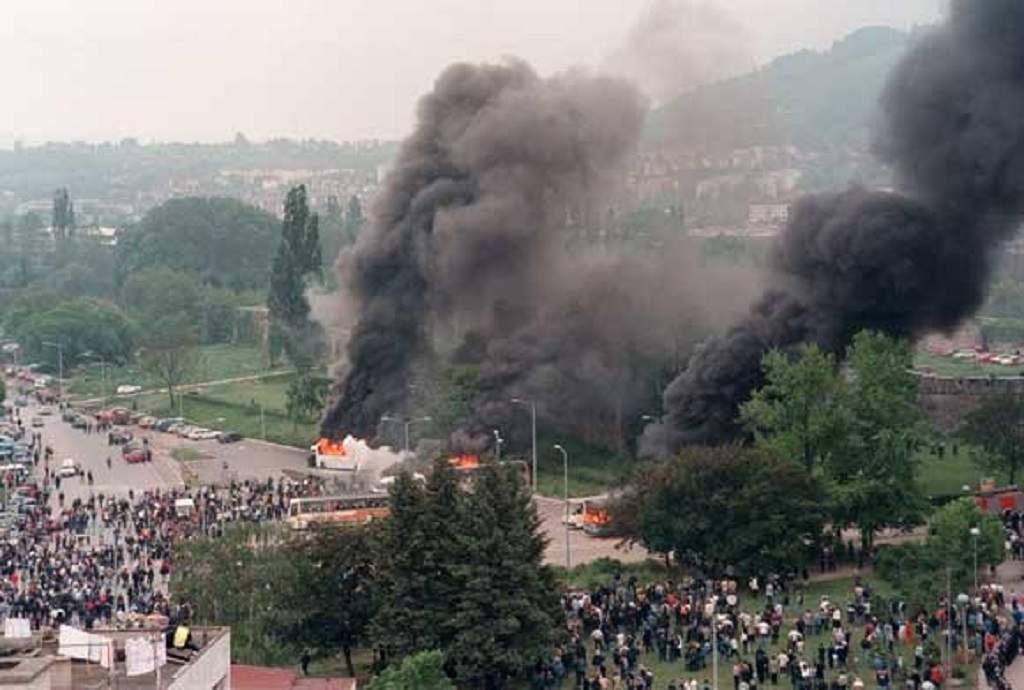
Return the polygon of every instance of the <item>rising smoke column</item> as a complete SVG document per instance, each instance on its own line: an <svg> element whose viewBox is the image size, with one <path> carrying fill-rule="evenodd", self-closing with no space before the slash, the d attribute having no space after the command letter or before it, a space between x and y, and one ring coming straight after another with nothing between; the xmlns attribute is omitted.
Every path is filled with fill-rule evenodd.
<svg viewBox="0 0 1024 690"><path fill-rule="evenodd" d="M914 338L928 331L951 329L980 306L990 273L992 250L1015 233L1024 210L1024 3L1019 0L954 0L948 22L920 41L892 74L882 99L882 126L877 146L880 157L893 166L904 195L855 190L802 200L775 248L775 284L753 308L750 315L723 336L706 342L664 394L665 420L646 429L643 446L648 453L668 452L688 443L716 443L735 436L737 408L761 382L760 361L767 350L811 340L835 352L843 349L856 331L867 327Z"/></svg>
<svg viewBox="0 0 1024 690"><path fill-rule="evenodd" d="M405 141L372 215L372 223L351 254L340 258L340 274L357 305L358 317L349 341L347 368L321 426L326 435L371 435L383 413L400 410L408 394L411 365L433 348L439 332L491 334L501 326L499 314L516 314L515 321L529 321L560 264L564 238L558 236L569 215L585 215L640 135L645 108L637 92L621 81L572 73L543 80L521 61L495 66L456 65L445 71L419 106L417 130Z"/></svg>

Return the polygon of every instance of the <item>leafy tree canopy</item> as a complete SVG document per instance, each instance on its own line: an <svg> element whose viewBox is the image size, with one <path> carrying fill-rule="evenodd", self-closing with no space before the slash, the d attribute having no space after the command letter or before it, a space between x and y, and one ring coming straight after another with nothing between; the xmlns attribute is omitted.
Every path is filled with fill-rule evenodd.
<svg viewBox="0 0 1024 690"><path fill-rule="evenodd" d="M279 221L269 214L234 198L192 198L173 199L149 211L139 223L124 230L118 244L118 268L122 284L133 274L148 267L163 267L196 275L203 283L235 290L267 289L269 270L278 240Z"/></svg>
<svg viewBox="0 0 1024 690"><path fill-rule="evenodd" d="M639 543L656 552L674 555L678 561L698 565L711 575L719 575L731 570L740 574L786 573L806 562L823 529L826 517L823 505L825 490L800 464L760 450L734 445L715 448L695 447L684 450L678 458L647 464L639 468L611 512L616 529L628 542Z"/></svg>

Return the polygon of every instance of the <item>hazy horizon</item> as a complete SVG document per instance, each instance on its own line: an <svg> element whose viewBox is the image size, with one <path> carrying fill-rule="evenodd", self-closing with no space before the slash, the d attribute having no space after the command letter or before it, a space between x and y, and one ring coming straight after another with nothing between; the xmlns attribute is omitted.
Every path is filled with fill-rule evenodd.
<svg viewBox="0 0 1024 690"><path fill-rule="evenodd" d="M398 0L353 0L343 3L326 0L180 0L176 4L147 0L93 0L87 6L74 0L43 0L7 7L0 35L0 73L8 93L7 117L0 121L0 146L74 140L97 142L133 137L141 141L227 141L240 131L254 141L278 137L348 140L400 138L412 127L416 102L446 65L458 61L496 61L509 54L521 57L545 74L577 66L613 69L631 28L653 3L616 0L436 0L430 3ZM757 65L798 49L824 49L859 26L886 25L904 29L939 18L946 0L846 0L824 3L819 0L773 0L767 12L763 0L710 0L699 4L726 18L735 65Z"/></svg>

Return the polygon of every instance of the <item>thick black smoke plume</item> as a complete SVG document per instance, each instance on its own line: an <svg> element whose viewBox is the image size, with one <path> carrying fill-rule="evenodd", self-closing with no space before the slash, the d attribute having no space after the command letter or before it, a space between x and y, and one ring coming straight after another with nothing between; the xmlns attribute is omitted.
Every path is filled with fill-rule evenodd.
<svg viewBox="0 0 1024 690"><path fill-rule="evenodd" d="M566 261L564 229L572 217L582 224L638 137L646 108L639 94L624 82L574 73L543 80L521 61L498 66L457 65L446 70L420 104L418 128L404 144L374 211L372 226L350 255L342 258L341 274L357 304L359 315L349 341L347 368L336 398L321 424L325 434L372 435L382 414L400 410L408 394L412 364L447 340L452 351L468 336L481 338L486 352L496 331L521 330L535 319L547 297L558 291Z"/></svg>
<svg viewBox="0 0 1024 690"><path fill-rule="evenodd" d="M994 247L1014 234L1024 210L1024 3L1019 0L954 0L948 21L920 42L894 71L884 93L878 151L882 159L892 165L905 196L854 189L840 194L809 198L799 204L775 251L776 283L753 308L750 315L723 336L706 342L664 394L664 423L647 428L643 445L649 453L667 452L689 443L716 443L735 436L737 408L761 381L760 364L765 351L811 340L835 352L843 349L857 330L871 328L912 338L929 331L951 329L977 309L984 297Z"/></svg>

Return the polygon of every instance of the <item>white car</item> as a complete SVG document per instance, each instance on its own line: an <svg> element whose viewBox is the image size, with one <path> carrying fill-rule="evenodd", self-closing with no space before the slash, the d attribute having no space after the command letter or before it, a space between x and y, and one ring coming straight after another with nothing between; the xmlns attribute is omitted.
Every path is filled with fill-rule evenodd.
<svg viewBox="0 0 1024 690"><path fill-rule="evenodd" d="M119 395L129 395L141 392L143 387L136 385L125 385L121 385L117 387L116 392Z"/></svg>
<svg viewBox="0 0 1024 690"><path fill-rule="evenodd" d="M206 429L199 432L195 432L189 437L195 440L214 440L220 437L221 432L214 430Z"/></svg>
<svg viewBox="0 0 1024 690"><path fill-rule="evenodd" d="M210 430L206 428L196 426L191 428L186 435L187 438L191 440L199 440L203 439L205 434L209 434Z"/></svg>
<svg viewBox="0 0 1024 690"><path fill-rule="evenodd" d="M65 458L63 461L58 473L60 477L73 477L79 475L80 469L75 461L71 458Z"/></svg>

